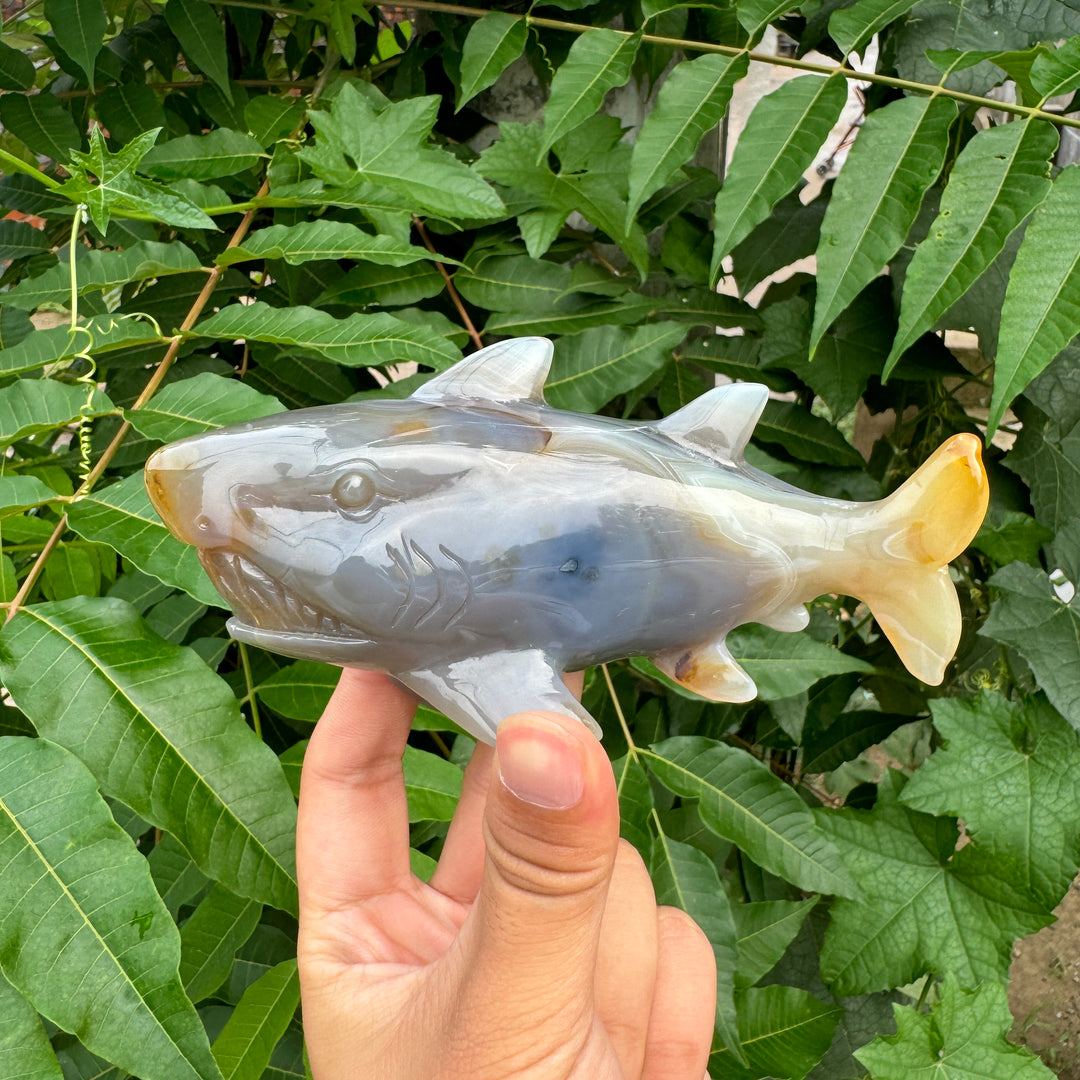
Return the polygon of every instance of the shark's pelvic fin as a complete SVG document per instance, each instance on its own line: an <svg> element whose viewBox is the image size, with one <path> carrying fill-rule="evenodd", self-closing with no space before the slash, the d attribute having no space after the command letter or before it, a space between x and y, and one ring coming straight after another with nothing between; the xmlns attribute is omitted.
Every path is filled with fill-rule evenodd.
<svg viewBox="0 0 1080 1080"><path fill-rule="evenodd" d="M850 593L865 601L908 670L923 682L939 685L960 640L961 609L946 566L968 546L983 520L988 502L988 483L981 459L979 438L971 434L957 434L943 444L909 480L869 512L868 528L878 532L885 567L875 559L876 565L854 570Z"/></svg>
<svg viewBox="0 0 1080 1080"><path fill-rule="evenodd" d="M722 637L706 644L687 649L667 651L653 658L657 667L680 685L710 700L738 703L750 701L757 695L757 689L753 679L735 662Z"/></svg>
<svg viewBox="0 0 1080 1080"><path fill-rule="evenodd" d="M806 628L809 624L810 617L809 612L803 604L796 604L760 617L758 621L769 628L783 632L797 632Z"/></svg>
<svg viewBox="0 0 1080 1080"><path fill-rule="evenodd" d="M768 389L764 385L752 383L735 383L712 389L654 425L656 430L677 442L687 445L721 460L734 463L740 460L768 399Z"/></svg>
<svg viewBox="0 0 1080 1080"><path fill-rule="evenodd" d="M505 650L439 665L430 669L394 674L395 678L422 697L469 733L482 741L494 745L497 725L509 715L528 710L548 710L576 716L599 738L602 733L596 722L572 694L547 656L539 650Z"/></svg>
<svg viewBox="0 0 1080 1080"><path fill-rule="evenodd" d="M412 394L412 398L432 402L439 402L445 399L479 400L506 403L521 401L543 402L543 388L551 363L554 348L548 339L536 337L522 337L497 343L472 354L429 381Z"/></svg>

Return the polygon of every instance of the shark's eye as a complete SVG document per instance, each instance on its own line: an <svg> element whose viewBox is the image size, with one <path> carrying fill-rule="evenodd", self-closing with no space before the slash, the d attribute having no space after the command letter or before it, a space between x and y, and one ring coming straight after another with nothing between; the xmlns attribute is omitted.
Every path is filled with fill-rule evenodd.
<svg viewBox="0 0 1080 1080"><path fill-rule="evenodd" d="M360 472L351 472L343 475L337 479L332 488L331 495L337 505L343 510L357 510L366 507L376 495L376 488L371 478Z"/></svg>

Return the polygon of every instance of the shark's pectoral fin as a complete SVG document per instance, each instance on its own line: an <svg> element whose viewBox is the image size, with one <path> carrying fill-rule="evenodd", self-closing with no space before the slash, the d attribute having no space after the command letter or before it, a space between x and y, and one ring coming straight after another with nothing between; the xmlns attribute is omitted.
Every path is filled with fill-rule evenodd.
<svg viewBox="0 0 1080 1080"><path fill-rule="evenodd" d="M709 643L682 650L672 650L654 657L654 662L659 669L684 687L711 700L738 703L750 701L757 695L756 684L733 658L723 639L719 638Z"/></svg>
<svg viewBox="0 0 1080 1080"><path fill-rule="evenodd" d="M497 725L509 715L530 710L548 710L576 716L597 736L601 735L600 727L569 691L550 659L538 650L512 651L508 650L460 660L428 669L395 674L396 679L422 697L469 733L484 742L494 744Z"/></svg>

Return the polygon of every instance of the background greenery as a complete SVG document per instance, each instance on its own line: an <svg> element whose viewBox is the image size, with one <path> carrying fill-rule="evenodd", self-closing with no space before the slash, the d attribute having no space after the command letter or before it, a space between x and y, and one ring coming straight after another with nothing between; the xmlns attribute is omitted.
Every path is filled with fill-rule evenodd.
<svg viewBox="0 0 1080 1080"><path fill-rule="evenodd" d="M359 1L33 1L7 5L0 49L0 258L7 260L0 286L0 587L10 619L0 639L0 1076L166 1080L305 1076L295 963L294 795L305 743L338 673L231 644L221 603L194 557L156 520L142 486L141 464L159 443L257 414L408 390L484 341L532 333L557 338L548 401L560 407L649 420L676 410L724 375L775 389L748 455L754 464L819 494L872 500L892 489L952 432L1001 432L986 454L994 492L986 526L953 571L967 620L959 657L938 689L913 681L856 600L823 596L798 636L745 626L728 641L762 692L749 706L712 705L677 688L641 659L591 673L585 692L619 776L625 833L646 855L660 899L686 907L710 935L720 972L713 1076L798 1078L1049 1077L1039 1060L1009 1044L1005 984L1012 941L1048 923L1080 864L1080 351L1080 168L1066 165L1069 104L1080 78L1080 11L1062 0L698 0L563 0L472 9L418 1L409 17ZM472 743L423 708L405 761L418 874L432 868ZM721 187L712 133L753 60L802 70L756 105ZM842 61L878 35L876 72L862 78L863 121L840 175L807 202L802 173L856 133L833 132L854 73ZM633 143L601 106L609 91L633 82L650 110ZM490 123L506 103L496 79L511 64L543 118ZM757 307L713 290L722 273L744 294L799 258L816 253L816 269L767 286ZM749 53L772 22L797 45L780 57ZM385 390L373 371L414 360L418 373ZM949 350L942 329L974 329L979 348ZM852 447L884 415L867 461Z"/></svg>

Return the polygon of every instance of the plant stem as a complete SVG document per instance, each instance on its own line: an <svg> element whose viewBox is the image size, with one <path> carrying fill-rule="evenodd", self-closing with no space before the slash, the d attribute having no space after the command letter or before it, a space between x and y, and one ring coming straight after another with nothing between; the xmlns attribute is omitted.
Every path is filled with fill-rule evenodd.
<svg viewBox="0 0 1080 1080"><path fill-rule="evenodd" d="M483 349L483 342L464 306L463 302L453 283L451 276L442 262L436 260L434 264L443 278L450 296L457 310L465 328L477 349ZM438 254L431 240L423 222L418 216L413 215L412 220L427 250L433 254Z"/></svg>
<svg viewBox="0 0 1080 1080"><path fill-rule="evenodd" d="M132 407L137 409L145 405L160 386L178 353L183 335L195 324L209 300L222 274L221 267L215 267L208 275L207 281L181 324L179 331L170 341L167 351ZM41 573L47 560L67 527L67 515L63 514L8 608L5 621L10 621L25 601ZM132 428L126 419L95 465L86 476L75 495L75 499L85 496L101 477ZM255 211L251 210L242 219L226 247L234 247L241 243L253 220ZM268 181L264 181L259 193L260 197L269 190Z"/></svg>
<svg viewBox="0 0 1080 1080"><path fill-rule="evenodd" d="M797 59L755 52L746 48L643 33L640 38L644 42L690 51L735 56L746 55L750 61L828 76L838 75L846 79L873 83L905 90L918 94L942 96L966 103L1016 115L1045 120L1060 126L1080 128L1080 120L1045 111L1040 108L1005 102L949 89L871 72L862 72L845 66L825 65ZM471 18L480 18L489 13L485 10L430 0L411 0L408 6L417 10L441 12ZM529 26L580 34L594 28L586 25L522 14ZM608 30L626 37L634 36L628 30Z"/></svg>
<svg viewBox="0 0 1080 1080"><path fill-rule="evenodd" d="M244 641L237 641L247 690L245 698L250 707L252 722L255 733L261 741L262 735L261 720L256 698L254 685L248 653Z"/></svg>
<svg viewBox="0 0 1080 1080"><path fill-rule="evenodd" d="M56 190L62 187L61 183L50 177L37 168L6 151L0 149L0 163L15 171L28 175L52 190Z"/></svg>
<svg viewBox="0 0 1080 1080"><path fill-rule="evenodd" d="M191 329L202 313L222 275L222 268L216 265L209 273L205 284L173 337L165 354L132 407L136 410L146 404L160 386L177 355L184 335ZM41 573L47 560L67 527L67 515L63 514L8 608L4 622L10 621L25 601ZM86 476L73 498L77 499L86 495L101 476L131 430L131 424L125 420L95 466ZM325 86L337 57L332 49L328 49L324 67L315 83L308 101L309 105L317 98ZM257 207L252 207L244 215L225 248L237 247L249 232ZM255 204L269 193L269 179L265 177L255 197ZM306 114L293 132L294 138L306 121Z"/></svg>

